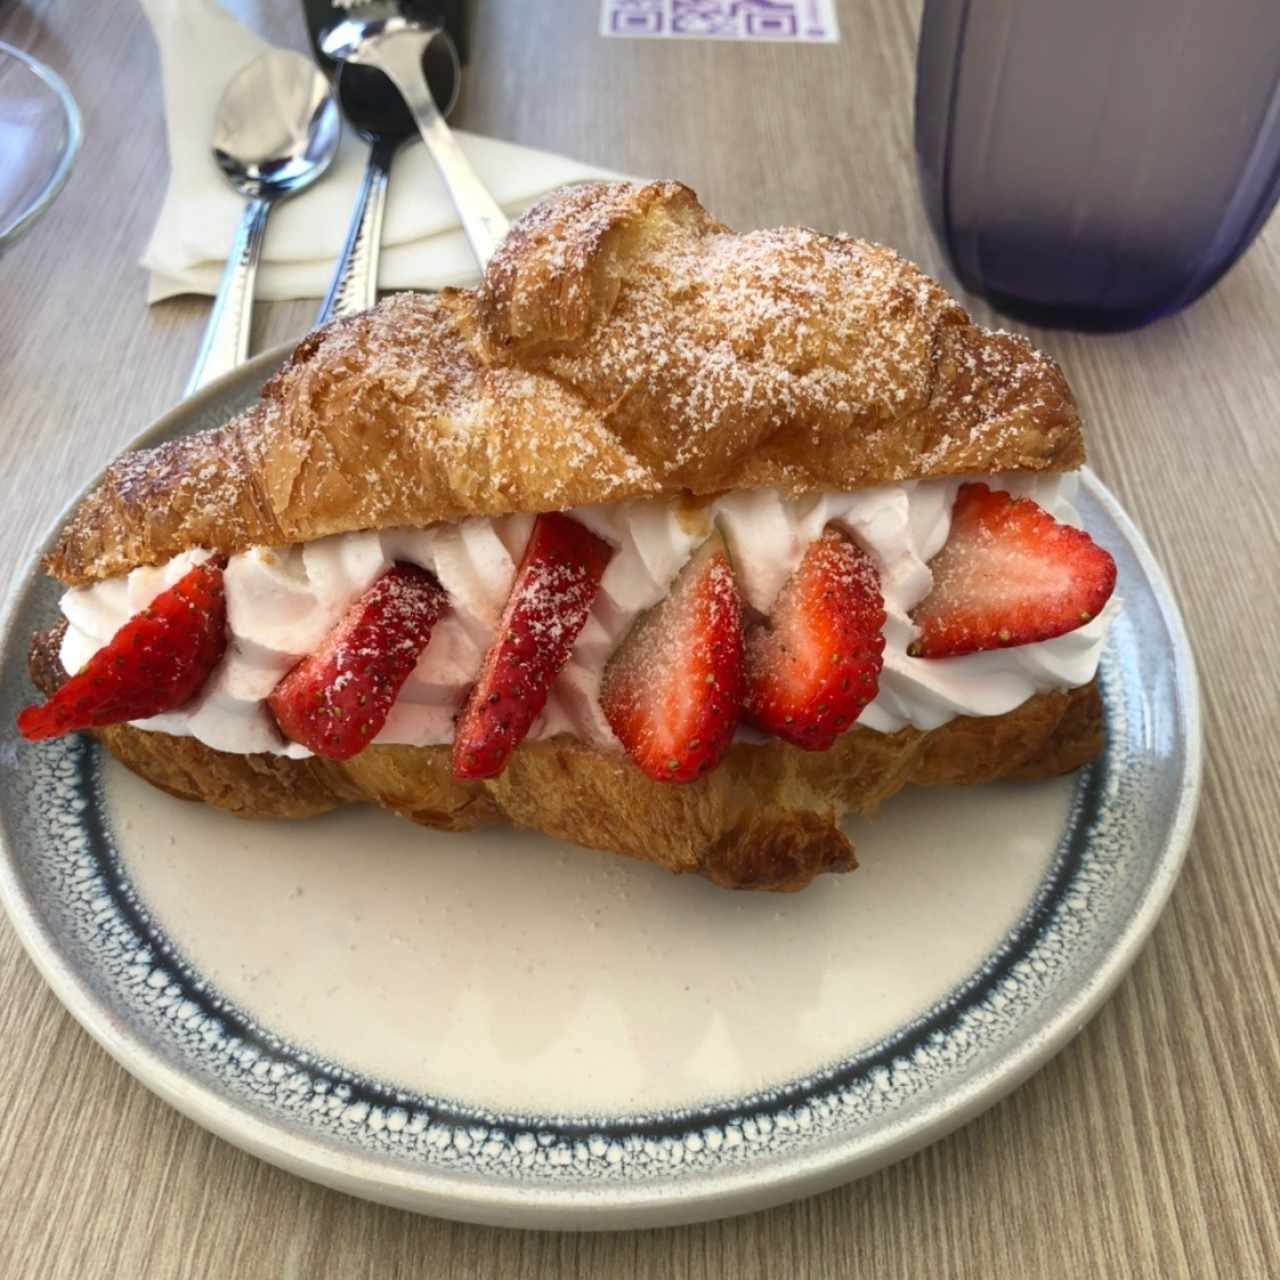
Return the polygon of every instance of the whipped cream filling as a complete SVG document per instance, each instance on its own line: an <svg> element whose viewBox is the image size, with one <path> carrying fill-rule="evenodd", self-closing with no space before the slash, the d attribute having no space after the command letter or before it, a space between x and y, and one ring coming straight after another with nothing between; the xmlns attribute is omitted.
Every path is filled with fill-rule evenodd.
<svg viewBox="0 0 1280 1280"><path fill-rule="evenodd" d="M886 613L884 662L878 695L857 723L885 734L909 726L930 730L959 715L993 716L1008 712L1038 692L1086 684L1096 672L1107 629L1120 604L1116 597L1088 624L1049 641L954 658L918 659L906 653L917 632L908 614L932 589L928 562L945 544L960 477L898 483L860 491L788 498L772 490L731 493L699 507L654 499L577 508L567 512L616 548L590 615L530 737L567 734L599 747L619 747L599 705L599 688L607 661L639 615L658 602L714 524L728 542L741 595L749 607L765 615L810 544L829 523L849 532L878 562ZM230 557L225 574L229 637L226 655L195 700L175 711L134 723L140 728L196 738L213 748L234 753L269 752L302 758L310 751L283 739L263 701L287 671L318 646L350 605L396 561L409 561L436 574L451 602L374 742L426 746L452 741L453 721L492 641L534 518L519 515L417 529L394 529L337 535L286 548L256 548ZM210 554L195 549L161 565L65 592L60 605L68 623L60 654L65 670L76 672L126 621ZM994 487L1031 498L1062 523L1077 525L1075 475L981 477Z"/></svg>

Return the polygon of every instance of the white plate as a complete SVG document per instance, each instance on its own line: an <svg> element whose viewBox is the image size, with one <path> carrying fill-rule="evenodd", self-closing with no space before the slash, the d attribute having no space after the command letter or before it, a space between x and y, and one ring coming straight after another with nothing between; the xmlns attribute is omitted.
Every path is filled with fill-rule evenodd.
<svg viewBox="0 0 1280 1280"><path fill-rule="evenodd" d="M938 1138L1007 1093L1079 1030L1131 962L1171 890L1191 827L1199 781L1199 727L1195 676L1177 611L1142 539L1095 477L1086 473L1078 504L1088 528L1116 556L1124 605L1101 664L1109 746L1096 766L1052 783L904 792L875 820L853 824L862 868L789 896L737 894L523 832L432 833L368 809L297 823L246 823L157 793L78 740L30 748L12 730L16 710L32 697L23 669L30 633L55 617L57 589L32 569L7 605L0 707L1 895L31 956L73 1015L128 1069L183 1112L240 1146L298 1173L369 1198L458 1219L526 1226L603 1228L689 1221L765 1207L871 1171ZM249 400L281 352L270 353L162 419L147 441L214 425Z"/></svg>

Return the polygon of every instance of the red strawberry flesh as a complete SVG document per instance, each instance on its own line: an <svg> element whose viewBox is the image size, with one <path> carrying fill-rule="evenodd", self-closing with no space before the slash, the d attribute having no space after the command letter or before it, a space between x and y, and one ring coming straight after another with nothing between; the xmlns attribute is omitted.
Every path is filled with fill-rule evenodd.
<svg viewBox="0 0 1280 1280"><path fill-rule="evenodd" d="M921 633L909 651L913 656L937 659L1048 640L1078 628L1098 614L1114 591L1117 571L1112 557L1080 529L1059 523L1036 503L975 482L961 486L953 511L949 540L930 563L933 589L912 615Z"/></svg>
<svg viewBox="0 0 1280 1280"><path fill-rule="evenodd" d="M353 604L316 653L301 660L278 684L267 700L283 735L321 756L341 761L357 755L379 733L403 684L413 670L447 604L447 596L434 575L415 565L399 562L386 572Z"/></svg>
<svg viewBox="0 0 1280 1280"><path fill-rule="evenodd" d="M158 594L148 607L125 623L108 643L94 654L79 672L71 676L43 706L25 708L16 719L21 735L34 742L81 730L146 718L179 708L194 697L223 656L226 645L226 609L222 566L214 560L195 566L172 587Z"/></svg>
<svg viewBox="0 0 1280 1280"><path fill-rule="evenodd" d="M732 570L721 539L714 537L702 546L677 580L670 595L637 623L607 667L602 684L601 703L605 716L630 757L645 774L659 782L690 783L717 766L730 744L738 721L743 689L743 649L741 608Z"/></svg>
<svg viewBox="0 0 1280 1280"><path fill-rule="evenodd" d="M828 750L838 736L848 730L877 693L883 653L885 615L877 570L869 555L837 530L827 530L807 551L799 567L780 592L767 623L753 628L747 636L745 716L751 723L805 750Z"/></svg>
<svg viewBox="0 0 1280 1280"><path fill-rule="evenodd" d="M461 780L479 780L499 775L544 708L551 684L564 666L585 623L613 549L579 522L557 512L537 516L491 647L456 726L453 753L453 774Z"/></svg>

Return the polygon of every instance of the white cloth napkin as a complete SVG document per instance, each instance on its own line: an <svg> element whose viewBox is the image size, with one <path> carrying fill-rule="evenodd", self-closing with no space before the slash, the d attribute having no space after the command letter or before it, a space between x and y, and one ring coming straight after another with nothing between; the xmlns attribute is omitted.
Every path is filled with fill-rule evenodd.
<svg viewBox="0 0 1280 1280"><path fill-rule="evenodd" d="M269 45L210 0L142 0L160 48L171 172L166 198L141 263L151 273L148 299L152 302L181 293L214 294L244 202L229 186L211 158L210 139L217 103L228 80ZM257 281L257 297L270 300L323 296L342 245L367 155L367 147L344 122L343 140L330 169L313 187L277 206L271 214ZM431 288L474 283L479 274L442 181L422 144L410 144L398 152L389 186L379 278L382 289ZM586 178L622 176L550 153L459 131L455 133L485 184L510 215L562 184Z"/></svg>

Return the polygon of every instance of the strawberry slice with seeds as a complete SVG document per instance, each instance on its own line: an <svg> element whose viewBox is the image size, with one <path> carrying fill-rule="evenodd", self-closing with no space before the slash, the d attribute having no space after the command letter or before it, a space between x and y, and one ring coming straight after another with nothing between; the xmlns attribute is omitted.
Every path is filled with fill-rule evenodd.
<svg viewBox="0 0 1280 1280"><path fill-rule="evenodd" d="M876 695L883 654L885 614L878 572L870 556L840 532L829 528L807 551L799 567L783 587L767 622L749 631L745 651L746 689L743 713L752 724L806 750L825 751L849 728Z"/></svg>
<svg viewBox="0 0 1280 1280"><path fill-rule="evenodd" d="M975 482L961 486L954 506L949 539L930 564L934 588L911 616L921 633L908 651L913 657L936 658L968 654L1051 639L1074 630L1097 615L1110 597L1117 581L1114 559L1081 530L1059 523L1035 502Z"/></svg>
<svg viewBox="0 0 1280 1280"><path fill-rule="evenodd" d="M380 731L400 690L414 668L449 600L434 574L410 563L396 563L370 586L323 641L317 652L303 659L285 675L267 699L282 734L322 757L345 761L362 751Z"/></svg>
<svg viewBox="0 0 1280 1280"><path fill-rule="evenodd" d="M611 546L578 522L560 513L543 513L535 521L495 636L456 727L453 754L453 774L460 780L478 780L498 776L545 706L550 686L564 666L585 623L612 552Z"/></svg>
<svg viewBox="0 0 1280 1280"><path fill-rule="evenodd" d="M670 595L638 622L607 666L602 683L601 704L605 717L629 756L646 775L659 782L690 783L717 765L729 746L738 721L743 689L743 649L741 607L732 569L722 540L716 534L698 550L677 580Z"/></svg>
<svg viewBox="0 0 1280 1280"><path fill-rule="evenodd" d="M44 705L25 708L16 719L20 734L29 741L40 741L76 731L147 718L178 708L194 697L223 656L226 646L226 609L222 564L209 560L188 571L175 585L156 596L146 609L130 618L78 673L70 677Z"/></svg>

